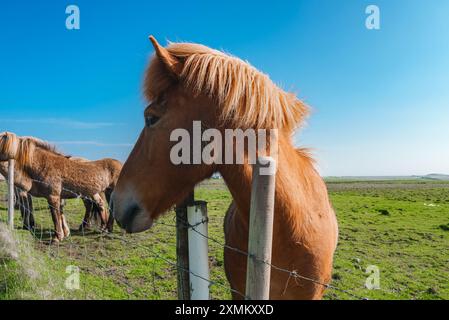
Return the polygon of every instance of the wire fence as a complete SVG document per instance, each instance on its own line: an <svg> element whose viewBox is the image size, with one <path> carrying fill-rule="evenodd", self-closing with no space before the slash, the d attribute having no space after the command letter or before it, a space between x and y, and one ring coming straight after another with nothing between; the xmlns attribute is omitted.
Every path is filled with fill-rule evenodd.
<svg viewBox="0 0 449 320"><path fill-rule="evenodd" d="M79 229L85 213L83 198L80 197L66 201L63 210L71 230L71 235L57 244L50 244L54 234L54 228L48 204L45 199L33 197L33 212L36 222L34 230L29 231L19 231L22 241L29 232L32 236L30 243L35 247L36 254L43 260L43 266L35 272L43 273L42 278L60 279L59 283L55 283L56 298L61 297L60 292L65 293L61 298L102 299L174 299L176 295L176 268L157 257L162 256L169 261L176 261L174 242L166 233L162 232L163 237L159 238L157 230L151 230L145 234L133 235L126 235L117 230L111 234L106 234L94 223L90 230ZM0 191L0 220L6 223L7 215L6 186L1 182ZM66 271L72 269L79 269L80 286L68 289L65 282L70 274ZM17 201L15 225L16 229L23 229L20 217L20 209L25 211L29 210L28 204ZM50 265L49 269L56 274L48 276L45 266Z"/></svg>
<svg viewBox="0 0 449 320"><path fill-rule="evenodd" d="M67 293L61 298L102 299L176 299L176 272L187 272L208 282L212 299L229 299L231 292L247 300L245 293L231 289L224 274L223 251L227 249L247 257L248 253L237 248L230 247L223 241L223 215L209 215L209 236L199 232L195 225L189 225L187 221L179 221L209 241L209 259L211 271L211 279L206 279L197 274L178 265L176 258L176 216L167 215L157 221L152 229L142 234L128 235L117 229L110 233L104 233L95 222L90 230L78 229L84 215L84 202L92 202L90 198L84 197L70 190L64 189L66 193L73 194L73 198L64 202L63 211L71 228L71 235L60 243L52 246L51 241L54 234L49 205L45 199L32 197L17 197L15 227L21 229L21 219L17 216L31 214L36 220L35 227L31 232L36 249L52 267L65 280L70 274L70 270L79 270L80 286L59 291ZM298 283L309 282L329 290L337 291L353 299L367 300L367 298L357 294L346 288L342 288L313 279L294 270L289 270L264 261L259 261L268 264L272 269L287 274L286 289L292 280ZM5 220L7 207L7 189L5 183L0 182L0 220ZM45 183L35 179L33 183ZM16 195L22 191L16 188ZM63 285L67 287L66 280Z"/></svg>

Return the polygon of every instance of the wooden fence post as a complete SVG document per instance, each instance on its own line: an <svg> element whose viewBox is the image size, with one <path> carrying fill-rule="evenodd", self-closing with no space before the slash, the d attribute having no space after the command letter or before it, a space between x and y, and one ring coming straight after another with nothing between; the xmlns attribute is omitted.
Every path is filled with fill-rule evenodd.
<svg viewBox="0 0 449 320"><path fill-rule="evenodd" d="M176 248L178 271L177 276L178 300L190 300L189 254L188 237L188 224L187 207L194 204L194 192L193 190L183 202L183 203L176 207L176 227L177 231L176 240L177 243Z"/></svg>
<svg viewBox="0 0 449 320"><path fill-rule="evenodd" d="M15 202L14 183L14 167L15 163L13 158L8 161L8 224L11 229L15 228L14 227L14 215L15 205L14 200Z"/></svg>
<svg viewBox="0 0 449 320"><path fill-rule="evenodd" d="M247 268L246 289L246 295L247 299L256 300L268 300L270 291L272 244L274 209L276 161L270 157L259 157L257 163L253 167L250 218Z"/></svg>
<svg viewBox="0 0 449 320"><path fill-rule="evenodd" d="M188 235L189 256L190 280L190 295L192 300L207 300L210 298L209 293L209 276L208 237L207 203L203 201L195 201L194 206L189 206L187 210L189 226Z"/></svg>

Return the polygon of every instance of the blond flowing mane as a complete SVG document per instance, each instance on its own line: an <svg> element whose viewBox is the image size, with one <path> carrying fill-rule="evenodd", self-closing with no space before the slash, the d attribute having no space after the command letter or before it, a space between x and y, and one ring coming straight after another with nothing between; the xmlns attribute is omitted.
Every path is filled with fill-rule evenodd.
<svg viewBox="0 0 449 320"><path fill-rule="evenodd" d="M292 93L285 92L273 83L269 77L256 69L248 63L240 59L202 45L187 43L172 43L165 49L182 64L182 68L179 80L196 94L204 94L214 99L221 106L221 118L225 121L231 121L234 126L242 128L272 128L293 130L301 124L309 112L309 108ZM150 100L154 99L176 81L159 60L153 57L147 72L145 82L145 96Z"/></svg>
<svg viewBox="0 0 449 320"><path fill-rule="evenodd" d="M19 139L26 140L32 143L37 147L41 148L45 150L50 151L59 155L63 155L63 154L59 152L53 144L50 144L50 143L37 138L28 136L24 136Z"/></svg>
<svg viewBox="0 0 449 320"><path fill-rule="evenodd" d="M0 135L0 153L6 155L10 159L14 159L22 166L28 164L32 162L35 151L36 148L40 148L51 152L57 155L66 156L59 152L54 145L40 139L33 137L19 137L13 133L6 132L1 134Z"/></svg>

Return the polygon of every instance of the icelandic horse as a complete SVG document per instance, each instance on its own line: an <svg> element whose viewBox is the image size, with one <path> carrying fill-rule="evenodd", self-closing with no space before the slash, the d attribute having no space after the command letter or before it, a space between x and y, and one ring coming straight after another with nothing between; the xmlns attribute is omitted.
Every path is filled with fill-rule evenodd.
<svg viewBox="0 0 449 320"><path fill-rule="evenodd" d="M81 197L88 202L92 202L90 210L86 204L86 216L82 225L86 223L86 217L88 218L97 205L102 223L105 227L109 219L105 198L102 194L114 189L122 167L121 163L114 159L104 159L96 161L83 161L71 158L55 150L54 146L44 141L30 137L19 137L12 133L0 133L0 162L12 159L16 160L16 172L19 172L23 179L16 182L25 182L20 188L28 192L33 196L46 198L50 209L55 227L55 234L52 241L59 242L71 234L60 202L64 199L72 199Z"/></svg>
<svg viewBox="0 0 449 320"><path fill-rule="evenodd" d="M14 174L15 196L15 209L20 210L23 223L23 229L31 231L35 230L35 222L33 206L33 197L40 197L42 193L41 191L42 187L41 183L35 181L28 176L19 166L15 166ZM92 223L93 219L98 217L101 221L100 209L91 199L84 198L83 201L86 211L82 222L79 228L80 231L84 231L89 229ZM3 160L0 164L0 174L7 177L8 175L8 162ZM110 195L113 191L108 189L103 193L99 193L104 201L110 203ZM102 220L101 224L101 228L111 230L113 227L107 227L107 222ZM63 211L65 204L65 199L61 199L60 210ZM70 157L71 160L76 161L80 161L79 159Z"/></svg>
<svg viewBox="0 0 449 320"><path fill-rule="evenodd" d="M247 255L227 248L231 247L247 253L252 175L252 167L249 163L239 164L221 164L220 160L210 164L172 164L170 153L176 142L169 138L175 129L186 129L192 137L192 121L201 121L203 126L217 130L224 136L225 129L278 129L278 159L277 163L273 236L272 265L315 280L315 282L293 277L290 273L271 268L270 299L322 299L325 287L321 284L328 284L331 280L332 265L338 237L338 227L336 217L329 200L326 185L314 167L314 162L306 149L296 149L292 142L292 134L304 121L309 108L293 94L280 89L265 75L247 63L237 58L201 45L189 43L172 43L167 47L162 47L154 38L150 37L155 51L145 75L144 92L150 104L144 112L145 126L123 168L112 198L114 217L120 226L130 232L139 232L149 229L160 215L182 201L197 183L210 177L216 172L220 172L234 199L225 217L225 271L235 299L241 299L245 293Z"/></svg>
<svg viewBox="0 0 449 320"><path fill-rule="evenodd" d="M33 196L27 191L31 190L32 180L25 176L21 170L16 167L14 171L14 183L15 187L14 191L15 197L15 209L20 210L23 224L23 229L31 231L34 230L35 224L34 216L33 211ZM0 161L0 174L5 177L5 181L8 176L8 161Z"/></svg>

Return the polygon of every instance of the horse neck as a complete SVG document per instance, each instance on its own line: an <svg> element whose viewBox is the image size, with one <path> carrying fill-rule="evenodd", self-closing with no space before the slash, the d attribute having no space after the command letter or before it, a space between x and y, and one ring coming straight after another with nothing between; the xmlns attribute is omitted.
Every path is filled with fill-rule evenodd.
<svg viewBox="0 0 449 320"><path fill-rule="evenodd" d="M23 171L18 162L16 162L14 168L14 183L15 185L23 190L28 191L31 189L32 183L32 179ZM8 176L8 162L0 162L0 174L2 174L7 180Z"/></svg>
<svg viewBox="0 0 449 320"><path fill-rule="evenodd" d="M8 177L8 162L6 161L0 161L0 174L6 178Z"/></svg>
<svg viewBox="0 0 449 320"><path fill-rule="evenodd" d="M43 176L47 170L49 163L53 162L54 157L58 157L51 152L38 147L36 147L34 151L32 159L30 162L26 162L23 166L22 171L30 177L31 179L40 180L44 177Z"/></svg>
<svg viewBox="0 0 449 320"><path fill-rule="evenodd" d="M297 234L300 230L300 225L304 218L305 206L309 205L310 201L308 194L312 191L311 189L314 183L321 180L313 167L313 164L307 153L296 150L290 143L289 138L280 139L279 148L279 154L277 166L275 200L275 221L278 228L282 228L286 233ZM236 218L243 228L248 228L250 207L252 180L252 167L248 164L242 165L226 165L221 168L220 172L224 179L230 191L237 206L238 210Z"/></svg>

